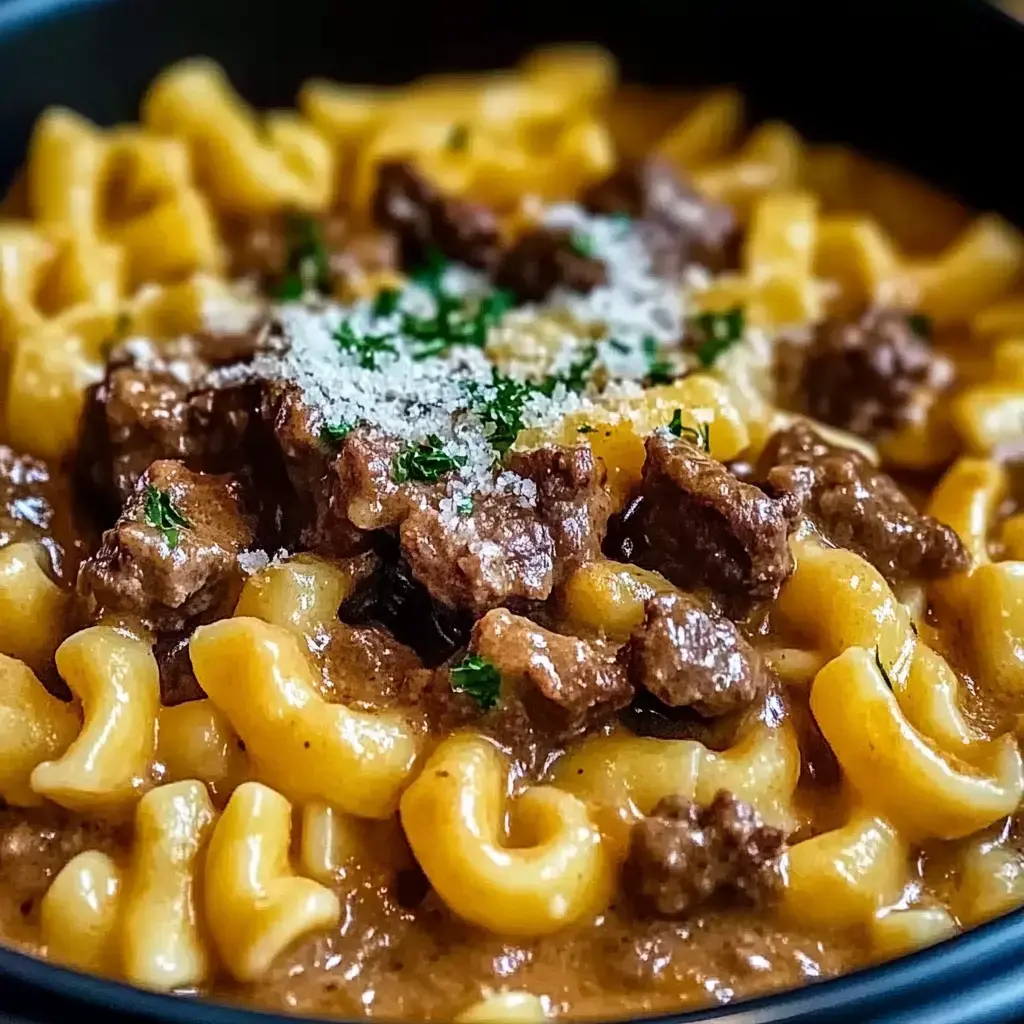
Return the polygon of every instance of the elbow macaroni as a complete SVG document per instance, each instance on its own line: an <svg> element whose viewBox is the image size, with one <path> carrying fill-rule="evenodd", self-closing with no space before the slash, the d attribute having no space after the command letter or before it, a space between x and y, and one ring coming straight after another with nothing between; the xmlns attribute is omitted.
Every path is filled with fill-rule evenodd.
<svg viewBox="0 0 1024 1024"><path fill-rule="evenodd" d="M455 913L477 925L502 934L532 936L547 934L603 909L610 897L613 883L612 859L585 805L573 795L552 786L533 786L510 805L510 828L517 841L509 842L504 833L507 770L502 755L489 740L468 734L455 736L442 743L401 799L401 821L415 856L436 890Z"/></svg>

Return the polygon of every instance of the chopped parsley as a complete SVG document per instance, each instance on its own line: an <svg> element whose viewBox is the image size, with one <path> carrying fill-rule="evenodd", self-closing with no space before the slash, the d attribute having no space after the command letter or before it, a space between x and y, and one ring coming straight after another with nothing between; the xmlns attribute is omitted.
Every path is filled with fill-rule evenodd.
<svg viewBox="0 0 1024 1024"><path fill-rule="evenodd" d="M629 354L630 350L630 346L623 342L613 338L608 341L609 346L615 351L621 354Z"/></svg>
<svg viewBox="0 0 1024 1024"><path fill-rule="evenodd" d="M710 454L710 424L701 422L697 428L684 425L681 418L681 409L674 410L672 419L668 426L669 431L676 436L686 440L705 452Z"/></svg>
<svg viewBox="0 0 1024 1024"><path fill-rule="evenodd" d="M465 495L458 498L455 503L456 513L464 518L472 515L473 509L473 500L471 496Z"/></svg>
<svg viewBox="0 0 1024 1024"><path fill-rule="evenodd" d="M466 456L452 455L444 450L442 440L435 435L429 435L424 442L407 445L394 459L392 470L393 479L398 483L409 481L433 483L445 475L465 465L467 461Z"/></svg>
<svg viewBox="0 0 1024 1024"><path fill-rule="evenodd" d="M583 423L577 427L577 433L586 434L596 432L596 428L591 425L587 423Z"/></svg>
<svg viewBox="0 0 1024 1024"><path fill-rule="evenodd" d="M659 357L659 351L657 341L653 336L647 335L642 340L643 351L648 363L646 377L651 385L671 383L677 377L672 363Z"/></svg>
<svg viewBox="0 0 1024 1024"><path fill-rule="evenodd" d="M461 662L450 669L450 684L453 691L467 694L473 698L482 711L489 711L498 704L501 688L501 676L495 665L478 655L468 655Z"/></svg>
<svg viewBox="0 0 1024 1024"><path fill-rule="evenodd" d="M329 295L332 285L329 258L319 225L315 219L303 214L291 213L286 216L285 228L288 247L285 272L276 290L276 298L283 300L293 300L301 298L308 290Z"/></svg>
<svg viewBox="0 0 1024 1024"><path fill-rule="evenodd" d="M696 343L695 352L702 366L707 367L714 365L718 357L742 339L745 328L745 314L742 307L738 306L723 312L705 312L689 319L690 333Z"/></svg>
<svg viewBox="0 0 1024 1024"><path fill-rule="evenodd" d="M383 288L377 294L374 300L372 311L374 316L379 317L384 317L389 316L396 311L402 294L397 289L391 288Z"/></svg>
<svg viewBox="0 0 1024 1024"><path fill-rule="evenodd" d="M920 337L926 340L931 340L933 333L933 323L930 317L924 314L918 313L914 313L907 316L907 322L913 332Z"/></svg>
<svg viewBox="0 0 1024 1024"><path fill-rule="evenodd" d="M573 253L582 258L589 259L594 259L596 250L593 241L590 236L575 229L570 235L569 240L569 246Z"/></svg>
<svg viewBox="0 0 1024 1024"><path fill-rule="evenodd" d="M162 533L166 542L172 550L178 547L181 530L190 528L192 524L189 519L175 507L169 492L160 490L152 485L148 485L145 494L144 515L146 523Z"/></svg>
<svg viewBox="0 0 1024 1024"><path fill-rule="evenodd" d="M349 321L343 321L332 337L343 352L355 355L361 369L376 370L378 357L383 354L396 354L394 339L384 335L357 335Z"/></svg>
<svg viewBox="0 0 1024 1024"><path fill-rule="evenodd" d="M889 690L893 691L893 685L888 673L882 662L879 649L876 645L875 652L875 660L876 666Z"/></svg>
<svg viewBox="0 0 1024 1024"><path fill-rule="evenodd" d="M446 142L446 147L449 151L456 152L464 151L468 147L469 139L469 129L467 125L462 123L455 123L450 130Z"/></svg>
<svg viewBox="0 0 1024 1024"><path fill-rule="evenodd" d="M355 424L342 421L335 424L326 424L321 428L320 437L323 442L328 445L334 447L340 444L355 427Z"/></svg>
<svg viewBox="0 0 1024 1024"><path fill-rule="evenodd" d="M527 400L534 393L535 385L502 374L495 368L492 373L493 397L474 403L473 410L483 423L492 427L487 439L493 449L500 455L504 455L514 443L518 434L523 428L522 414ZM476 388L470 388L471 398Z"/></svg>

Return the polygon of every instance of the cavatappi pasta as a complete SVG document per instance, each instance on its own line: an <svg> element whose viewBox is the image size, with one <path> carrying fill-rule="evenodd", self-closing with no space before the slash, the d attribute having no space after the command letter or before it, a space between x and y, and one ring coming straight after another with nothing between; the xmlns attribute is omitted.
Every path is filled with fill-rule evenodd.
<svg viewBox="0 0 1024 1024"><path fill-rule="evenodd" d="M0 216L0 931L18 949L145 987L310 1014L473 1021L621 1016L729 1001L906 954L1024 904L1024 844L1018 815L1024 784L1024 238L995 214L975 215L923 183L841 148L810 145L784 123L745 126L742 98L730 89L676 96L621 85L609 54L580 45L542 49L500 74L434 76L394 89L308 81L290 111L254 112L208 60L169 67L143 97L138 124L101 127L63 107L43 112Z"/></svg>

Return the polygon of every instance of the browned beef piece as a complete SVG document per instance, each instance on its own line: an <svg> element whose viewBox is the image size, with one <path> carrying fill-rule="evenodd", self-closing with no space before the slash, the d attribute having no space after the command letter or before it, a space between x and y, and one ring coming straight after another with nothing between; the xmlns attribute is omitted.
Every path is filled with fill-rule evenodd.
<svg viewBox="0 0 1024 1024"><path fill-rule="evenodd" d="M452 259L483 270L494 269L500 254L500 239L497 220L492 211L482 205L458 198L445 196L409 162L395 161L381 164L378 170L378 184L373 200L373 217L378 227L395 232L399 240L403 267L421 265L435 250Z"/></svg>
<svg viewBox="0 0 1024 1024"><path fill-rule="evenodd" d="M783 505L752 485L741 482L724 466L687 441L659 430L648 438L641 493L628 519L629 545L623 549L641 565L658 570L683 589L710 588L723 598L731 614L737 614L755 602L773 600L794 567L787 541L788 526Z"/></svg>
<svg viewBox="0 0 1024 1024"><path fill-rule="evenodd" d="M624 668L612 650L604 650L584 640L551 632L526 618L514 615L504 609L495 609L478 621L471 636L470 651L484 658L497 668L504 684L517 694L535 728L564 737L571 736L628 704L634 692Z"/></svg>
<svg viewBox="0 0 1024 1024"><path fill-rule="evenodd" d="M517 494L493 493L476 498L470 515L463 517L441 512L436 502L422 502L409 512L400 529L402 550L413 572L437 601L479 614L514 599L545 600L575 567L598 556L610 513L610 499L605 488L605 471L585 445L572 448L545 446L530 452L512 454L507 463L508 469L536 484L536 499L525 503Z"/></svg>
<svg viewBox="0 0 1024 1024"><path fill-rule="evenodd" d="M766 669L761 659L731 621L712 610L696 596L685 594L668 594L655 597L647 603L644 624L634 632L625 651L631 679L635 685L646 689L666 705L676 708L690 706L702 715L715 716L738 710L750 704L766 688Z"/></svg>
<svg viewBox="0 0 1024 1024"><path fill-rule="evenodd" d="M407 674L422 668L422 663L411 648L399 642L385 629L373 626L351 626L340 623L332 624L323 646L323 654L326 678L333 691L333 699L341 703L362 705L372 709L391 706L401 701L404 692L403 683Z"/></svg>
<svg viewBox="0 0 1024 1024"><path fill-rule="evenodd" d="M521 301L536 302L544 300L551 292L560 287L587 294L596 287L606 284L608 279L606 265L582 251L573 231L567 229L539 227L525 232L504 255L499 264L495 276L496 284L513 292Z"/></svg>
<svg viewBox="0 0 1024 1024"><path fill-rule="evenodd" d="M143 476L115 526L105 533L99 551L81 566L77 587L90 615L111 612L138 616L159 632L182 630L189 621L221 609L233 596L241 577L236 557L253 542L253 523L244 511L236 482L230 477L192 473L180 462L165 460L154 463ZM189 524L170 531L152 524L153 503L160 497Z"/></svg>
<svg viewBox="0 0 1024 1024"><path fill-rule="evenodd" d="M629 850L623 869L623 883L639 913L648 917L682 918L716 895L729 896L753 903L764 901L781 885L777 861L786 840L782 831L765 825L751 806L726 791L720 791L710 805L704 808L682 797L672 795L659 802L652 814L633 825Z"/></svg>
<svg viewBox="0 0 1024 1024"><path fill-rule="evenodd" d="M212 368L249 361L257 347L257 330L238 334L208 334L157 347L142 360L123 350L116 352L104 380L89 391L76 458L76 478L92 500L116 509L125 501L148 466L159 459L180 459L193 469L210 472L236 471L246 460L245 450L259 405L260 384L241 383L218 386L207 380Z"/></svg>
<svg viewBox="0 0 1024 1024"><path fill-rule="evenodd" d="M335 479L333 483L335 502L344 509L348 519L360 529L371 530L397 525L408 513L412 495L437 489L413 482L397 483L394 478L394 462L404 445L399 439L385 435L370 427L358 427L345 438L332 469Z"/></svg>
<svg viewBox="0 0 1024 1024"><path fill-rule="evenodd" d="M222 224L229 255L229 275L234 278L254 278L262 291L273 293L282 285L289 274L295 271L294 263L304 234L322 245L330 282L360 274L396 269L398 262L397 238L389 232L353 233L346 218L335 213L306 216L297 219L295 214L279 212L251 217L229 217Z"/></svg>
<svg viewBox="0 0 1024 1024"><path fill-rule="evenodd" d="M946 386L952 379L952 364L932 349L915 319L900 310L869 309L857 319L824 322L817 330L803 369L801 385L806 412L817 419L866 437L873 437L903 425L909 419L915 394L922 388L936 389Z"/></svg>
<svg viewBox="0 0 1024 1024"><path fill-rule="evenodd" d="M172 706L205 697L205 693L199 683L192 668L189 651L190 631L178 632L158 636L154 644L153 651L158 666L160 678L161 699L163 706Z"/></svg>
<svg viewBox="0 0 1024 1024"><path fill-rule="evenodd" d="M0 548L18 541L38 542L47 549L54 574L59 579L73 578L79 560L85 553L87 540L76 527L72 517L70 496L62 476L53 473L43 461L16 452L8 446L0 444Z"/></svg>
<svg viewBox="0 0 1024 1024"><path fill-rule="evenodd" d="M857 552L874 565L890 582L911 578L936 578L967 569L969 562L968 552L954 530L917 510L892 479L858 452L827 443L807 423L802 421L772 437L761 456L758 472L772 493L778 495L791 519L808 516L834 544Z"/></svg>
<svg viewBox="0 0 1024 1024"><path fill-rule="evenodd" d="M347 501L336 493L338 452L321 435L313 415L295 385L273 383L265 387L262 403L262 417L269 426L283 461L292 492L290 501L286 503L291 524L286 532L296 534L298 548L336 557L348 555L365 547L365 535L348 520Z"/></svg>
<svg viewBox="0 0 1024 1024"><path fill-rule="evenodd" d="M400 531L402 551L412 571L434 599L448 606L468 609L478 614L514 599L545 600L554 586L556 554L555 543L548 526L539 519L536 510L523 506L515 496L507 494L491 494L475 499L472 516L455 518L430 505L414 511L403 522Z"/></svg>
<svg viewBox="0 0 1024 1024"><path fill-rule="evenodd" d="M736 254L737 224L730 207L701 196L680 178L669 161L661 157L649 156L641 160L626 164L609 178L595 186L587 193L584 200L589 209L602 214L623 213L638 219L655 261L656 269L668 276L678 273L687 263L697 263L715 270L722 270L734 264Z"/></svg>
<svg viewBox="0 0 1024 1024"><path fill-rule="evenodd" d="M594 458L591 448L586 445L572 446L545 445L529 451L510 453L505 464L509 470L535 483L537 490L537 511L550 532L555 546L555 586L560 585L576 567L599 556L612 508L611 497L606 485L607 477L603 462Z"/></svg>

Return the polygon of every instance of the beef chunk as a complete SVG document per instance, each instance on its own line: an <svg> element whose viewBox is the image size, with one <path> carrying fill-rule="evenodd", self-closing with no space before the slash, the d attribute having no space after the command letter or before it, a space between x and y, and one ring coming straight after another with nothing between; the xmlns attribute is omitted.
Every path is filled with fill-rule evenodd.
<svg viewBox="0 0 1024 1024"><path fill-rule="evenodd" d="M666 594L651 599L647 604L644 624L631 637L626 652L631 680L667 705L676 708L690 706L704 716L717 716L748 706L766 687L766 670L761 660L731 621L715 613L696 597L684 594Z"/></svg>
<svg viewBox="0 0 1024 1024"><path fill-rule="evenodd" d="M283 534L296 536L296 546L304 550L311 550L329 557L343 557L366 547L365 535L348 519L346 498L338 492L338 481L335 469L338 459L337 453L320 437L320 429L296 386L289 384L270 384L264 390L261 409L263 420L269 427L282 458L291 489L290 500L285 503L287 525Z"/></svg>
<svg viewBox="0 0 1024 1024"><path fill-rule="evenodd" d="M487 207L458 198L443 196L410 162L386 162L379 167L378 185L373 200L373 215L377 226L394 232L399 239L403 266L407 268L422 264L434 250L450 258L483 270L490 270L497 264L500 251L500 239L496 217Z"/></svg>
<svg viewBox="0 0 1024 1024"><path fill-rule="evenodd" d="M954 530L917 510L892 479L856 451L832 445L820 437L807 422L800 422L774 435L762 454L758 471L772 493L778 495L791 519L808 516L834 544L857 552L877 568L892 583L911 577L936 578L968 569L969 555Z"/></svg>
<svg viewBox="0 0 1024 1024"><path fill-rule="evenodd" d="M110 365L106 378L88 393L76 461L76 478L94 503L100 503L108 520L134 491L138 480L152 462L162 459L179 459L195 470L210 472L235 471L245 461L244 453L259 404L260 386L249 382L219 386L209 383L208 374L215 367L246 362L256 350L257 331L238 334L208 334L161 347L137 359L130 352Z"/></svg>
<svg viewBox="0 0 1024 1024"><path fill-rule="evenodd" d="M474 627L469 649L494 664L500 672L504 684L515 688L535 728L566 737L578 733L594 720L618 710L628 704L633 692L624 668L611 652L578 638L556 634L504 609L496 609L484 616Z"/></svg>
<svg viewBox="0 0 1024 1024"><path fill-rule="evenodd" d="M610 511L604 471L586 446L571 448L545 446L530 452L511 455L507 468L535 485L535 498L518 493L496 492L476 498L470 516L453 515L436 504L424 503L409 514L401 528L402 549L414 573L438 602L480 613L514 599L545 600L576 566L599 555Z"/></svg>
<svg viewBox="0 0 1024 1024"><path fill-rule="evenodd" d="M553 538L555 551L555 585L559 585L578 566L599 556L612 508L611 498L606 485L606 473L603 462L595 459L589 445L570 446L544 445L531 451L509 453L507 469L536 484L538 513Z"/></svg>
<svg viewBox="0 0 1024 1024"><path fill-rule="evenodd" d="M627 534L623 552L645 567L655 569L686 590L707 586L725 599L731 613L738 613L757 600L773 600L794 567L787 541L787 523L782 505L755 486L741 482L727 468L685 440L660 431L649 436L641 492L624 524Z"/></svg>
<svg viewBox="0 0 1024 1024"><path fill-rule="evenodd" d="M447 605L480 613L515 598L541 601L548 597L554 584L556 552L552 534L533 508L524 505L515 494L491 494L475 499L471 517L460 517L431 506L413 511L403 523L400 532L402 551L413 573L435 600Z"/></svg>
<svg viewBox="0 0 1024 1024"><path fill-rule="evenodd" d="M262 291L276 294L291 273L296 273L295 259L312 246L321 250L325 265L327 281L318 282L330 290L335 280L346 280L366 274L396 269L398 262L397 238L389 232L353 233L346 219L335 213L312 216L278 212L252 217L229 217L222 225L229 255L229 273L232 278L254 278Z"/></svg>
<svg viewBox="0 0 1024 1024"><path fill-rule="evenodd" d="M45 463L30 456L20 454L0 443L0 549L13 542L26 541L38 542L47 549L54 573L60 580L73 574L85 546L72 520L69 495L62 479L54 475Z"/></svg>
<svg viewBox="0 0 1024 1024"><path fill-rule="evenodd" d="M338 623L332 625L323 647L325 676L333 690L333 699L343 704L360 704L372 709L393 706L402 697L402 684L407 673L422 668L421 662L412 649L399 642L384 629L372 626L354 626Z"/></svg>
<svg viewBox="0 0 1024 1024"><path fill-rule="evenodd" d="M949 383L953 372L949 361L936 353L921 334L915 319L897 310L871 309L857 319L825 322L817 330L803 369L801 387L806 412L817 419L866 437L873 437L903 425L911 418L914 396L922 388L937 389Z"/></svg>
<svg viewBox="0 0 1024 1024"><path fill-rule="evenodd" d="M190 631L159 635L154 645L153 652L159 669L161 701L164 706L172 706L203 698L205 694L193 671L189 651Z"/></svg>
<svg viewBox="0 0 1024 1024"><path fill-rule="evenodd" d="M98 553L81 565L77 586L90 614L109 612L137 615L159 632L181 630L191 620L223 608L240 580L237 556L253 541L253 525L243 510L238 488L233 478L193 473L177 461L157 461L146 471L115 526L105 533ZM152 524L146 510L157 494L165 495L175 511L189 523L172 535Z"/></svg>
<svg viewBox="0 0 1024 1024"><path fill-rule="evenodd" d="M659 801L652 814L639 821L632 830L629 851L623 870L623 882L639 913L647 916L677 919L720 893L756 903L764 900L779 886L778 857L784 847L785 835L779 830L765 825L751 806L726 791L720 791L711 804L705 808L676 795Z"/></svg>
<svg viewBox="0 0 1024 1024"><path fill-rule="evenodd" d="M677 274L687 263L697 263L718 271L734 265L737 235L737 222L729 207L701 196L679 177L669 161L660 157L651 156L626 164L610 177L592 188L584 200L589 209L602 214L623 213L637 219L654 258L656 269L667 276Z"/></svg>
<svg viewBox="0 0 1024 1024"><path fill-rule="evenodd" d="M581 251L573 231L566 229L540 227L526 232L504 256L498 266L495 277L496 284L513 292L521 301L540 302L558 287L578 292L588 293L597 287L607 283L607 269L603 263Z"/></svg>

